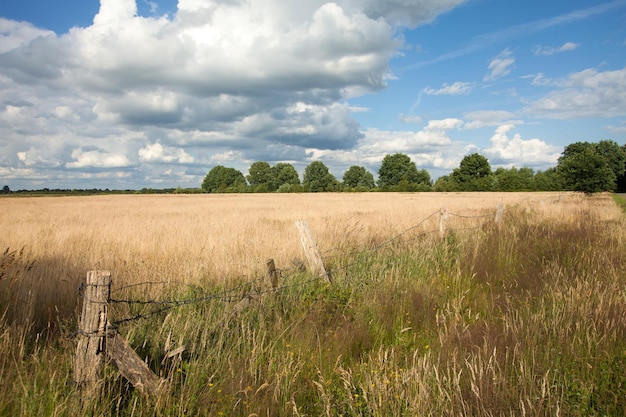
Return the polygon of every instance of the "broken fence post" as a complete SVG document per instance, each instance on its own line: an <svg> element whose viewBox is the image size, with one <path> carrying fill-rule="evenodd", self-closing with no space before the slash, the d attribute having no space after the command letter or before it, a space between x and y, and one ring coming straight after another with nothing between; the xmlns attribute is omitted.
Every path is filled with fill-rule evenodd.
<svg viewBox="0 0 626 417"><path fill-rule="evenodd" d="M308 223L304 220L297 220L295 223L300 233L301 243L305 253L309 267L312 273L317 276L323 276L328 283L332 283L331 278L325 267L322 259L311 233Z"/></svg>
<svg viewBox="0 0 626 417"><path fill-rule="evenodd" d="M113 331L109 338L107 338L106 353L113 365L117 368L121 375L129 381L138 391L147 396L156 396L163 380L158 377L117 332Z"/></svg>
<svg viewBox="0 0 626 417"><path fill-rule="evenodd" d="M273 289L277 289L278 285L278 272L276 269L274 259L268 259L266 263L266 275L270 280Z"/></svg>

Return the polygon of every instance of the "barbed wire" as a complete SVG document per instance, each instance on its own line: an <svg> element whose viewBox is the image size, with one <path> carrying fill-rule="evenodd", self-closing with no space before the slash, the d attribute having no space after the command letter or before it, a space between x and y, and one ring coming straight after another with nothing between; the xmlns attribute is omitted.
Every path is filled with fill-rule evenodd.
<svg viewBox="0 0 626 417"><path fill-rule="evenodd" d="M217 300L229 303L239 302L243 300L257 298L266 294L278 292L308 285L315 282L326 279L324 273L307 280L264 289L254 289L255 284L259 284L266 279L266 276L260 276L250 280L244 281L234 287L214 293L187 299L143 300L139 299L109 298L108 302L114 304L125 304L131 306L159 306L152 310L110 322L111 327L116 328L125 323L145 319L166 312L175 308ZM495 219L495 214L467 215L450 212L439 209L424 218L416 224L404 230L379 244L365 248L366 252L375 252L393 244L406 243L433 234L440 233L440 230L433 230L423 231L407 239L401 239L422 226L429 220L438 215L444 213L450 216L465 219ZM327 260L340 257L345 258L350 258L362 253L363 249L350 251L346 251L340 248L335 248L324 251ZM115 293L142 286L183 284L179 281L169 280L167 281L151 281L127 285L115 289L110 292ZM285 281L301 273L300 268L276 269L276 273ZM550 201L558 198L552 197L536 201L531 200L527 197L514 205L505 207L502 211L508 211L523 204L527 201L531 203ZM362 261L356 259L329 272L333 274L347 271ZM458 229L456 231L473 230L482 227L485 223L476 226ZM185 284L195 290L199 289L196 285ZM329 256L329 252L338 252L337 255ZM557 201L561 201L562 196L559 196ZM84 296L81 289L81 295Z"/></svg>

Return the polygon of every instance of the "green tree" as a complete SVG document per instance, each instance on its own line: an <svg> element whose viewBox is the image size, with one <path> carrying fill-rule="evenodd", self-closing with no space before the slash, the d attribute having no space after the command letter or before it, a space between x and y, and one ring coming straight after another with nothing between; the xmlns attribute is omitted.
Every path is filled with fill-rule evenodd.
<svg viewBox="0 0 626 417"><path fill-rule="evenodd" d="M418 171L415 164L407 154L397 153L392 155L388 154L384 157L378 173L378 185L381 189L386 190L410 191L415 190L421 187L426 188L430 188L431 182L430 176L426 170L422 170Z"/></svg>
<svg viewBox="0 0 626 417"><path fill-rule="evenodd" d="M572 191L583 192L587 194L614 190L616 185L616 177L606 157L597 152L594 146L589 146L576 153L567 153L567 156L560 158L557 168L564 180L566 189Z"/></svg>
<svg viewBox="0 0 626 417"><path fill-rule="evenodd" d="M371 189L375 187L375 183L373 175L362 166L352 166L344 173L343 180L344 185L348 188L354 189L356 188Z"/></svg>
<svg viewBox="0 0 626 417"><path fill-rule="evenodd" d="M621 147L615 142L611 140L600 140L595 146L595 151L606 159L616 178L617 179L624 175L626 168L626 153L623 147Z"/></svg>
<svg viewBox="0 0 626 417"><path fill-rule="evenodd" d="M326 165L320 161L314 161L305 168L303 180L303 184L306 189L311 192L334 191L337 185L337 180L330 172Z"/></svg>
<svg viewBox="0 0 626 417"><path fill-rule="evenodd" d="M300 180L298 174L293 165L286 163L278 163L271 168L271 173L272 181L270 186L270 190L274 191L280 189L284 190L288 190L297 188L300 184Z"/></svg>
<svg viewBox="0 0 626 417"><path fill-rule="evenodd" d="M623 193L626 192L626 170L622 175L618 176L616 183L617 183L616 187L616 191ZM621 147L622 152L626 155L626 144Z"/></svg>
<svg viewBox="0 0 626 417"><path fill-rule="evenodd" d="M11 191L8 185L4 185L6 186L3 186L2 191L0 193L5 194L11 193Z"/></svg>
<svg viewBox="0 0 626 417"><path fill-rule="evenodd" d="M499 168L494 172L494 190L499 191L533 191L535 186L534 181L534 171L530 168L525 167L518 169L515 167L509 168L511 169Z"/></svg>
<svg viewBox="0 0 626 417"><path fill-rule="evenodd" d="M492 190L493 184L493 177L489 161L483 156L477 153L473 153L464 157L461 162L459 168L455 168L451 175L454 181L458 184L461 191L488 191Z"/></svg>
<svg viewBox="0 0 626 417"><path fill-rule="evenodd" d="M249 173L246 177L251 188L256 192L263 192L272 191L271 186L273 182L271 166L268 162L261 161L257 161L252 164L249 169Z"/></svg>
<svg viewBox="0 0 626 417"><path fill-rule="evenodd" d="M433 190L439 192L446 192L459 191L459 186L451 175L446 175L438 178L433 187Z"/></svg>
<svg viewBox="0 0 626 417"><path fill-rule="evenodd" d="M202 189L206 192L214 193L235 192L241 192L245 191L246 185L246 180L242 173L234 168L229 168L219 165L211 169L204 179L202 185Z"/></svg>
<svg viewBox="0 0 626 417"><path fill-rule="evenodd" d="M535 175L533 180L534 184L534 191L561 191L565 190L565 183L562 176L558 171L556 167L552 167L544 171L538 171Z"/></svg>
<svg viewBox="0 0 626 417"><path fill-rule="evenodd" d="M626 150L615 142L611 140L602 140L598 143L582 142L576 142L566 146L558 162L558 169L564 180L567 189L591 193L618 189L618 182L624 175L626 168ZM597 158L603 159L613 175L607 175L604 168ZM586 162L592 164L588 167L582 166ZM593 175L603 176L601 178L592 178Z"/></svg>

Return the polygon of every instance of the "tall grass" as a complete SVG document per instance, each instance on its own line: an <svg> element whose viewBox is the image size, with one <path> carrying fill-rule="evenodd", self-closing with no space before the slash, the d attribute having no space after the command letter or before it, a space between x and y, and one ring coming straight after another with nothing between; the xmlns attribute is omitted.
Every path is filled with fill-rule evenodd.
<svg viewBox="0 0 626 417"><path fill-rule="evenodd" d="M356 203L337 200L323 207L299 206L296 212L278 210L265 200L239 201L248 210L258 206L263 215L226 226L211 218L207 222L222 230L222 250L212 252L201 247L220 247L184 206L206 200L164 200L171 224L154 224L163 208L152 207L124 216L112 209L124 227L115 229L116 236L102 232L107 215L79 218L84 207L76 208L76 226L68 221L61 232L40 219L46 214L22 212L22 224L39 232L25 232L29 242L7 237L0 272L0 415L77 415L168 416L172 415L371 416L404 415L551 416L626 415L626 241L624 216L608 195L589 198L576 195L515 195L517 204L509 203L501 225L493 224L494 207L505 198L494 194L485 208L460 201L465 195L447 195L448 200L426 203L430 195L397 195L387 216L381 201L369 195ZM273 256L284 270L280 290L257 297L248 309L239 309L219 298L159 311L160 305L112 304L111 319L140 316L148 318L119 323L119 331L165 382L163 393L154 399L142 396L110 366L106 366L99 398L91 404L80 404L72 381L73 333L79 300L76 289L87 271L95 266L114 271L114 299L190 300L236 287L236 295L267 289L266 283L252 279L262 274L265 258ZM296 243L282 250L294 218L308 219L333 273L333 286L291 267L291 258L300 256ZM451 216L444 239L437 233L437 205L469 217ZM68 204L59 200L23 201L18 204ZM184 344L184 353L170 357L166 353ZM195 233L202 242L185 241ZM102 209L102 200L86 200ZM426 207L420 212L414 206L423 201ZM66 222L63 216L48 221Z"/></svg>

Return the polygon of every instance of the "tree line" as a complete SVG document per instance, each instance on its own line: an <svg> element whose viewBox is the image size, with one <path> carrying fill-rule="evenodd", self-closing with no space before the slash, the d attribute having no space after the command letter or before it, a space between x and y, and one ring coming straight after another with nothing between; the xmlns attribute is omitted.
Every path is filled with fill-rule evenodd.
<svg viewBox="0 0 626 417"><path fill-rule="evenodd" d="M111 193L200 193L288 192L393 191L401 192L430 191L454 192L459 191L574 191L592 193L607 191L626 192L626 145L622 146L611 140L602 140L598 142L576 142L565 147L556 166L543 171L537 171L527 167L498 168L493 171L487 158L478 153L465 156L452 172L433 181L427 170L418 168L408 155L401 153L389 154L384 157L377 178L363 166L352 166L345 171L341 180L337 179L322 161L311 162L305 169L302 181L294 167L288 163L278 163L273 166L263 160L252 163L246 176L239 170L219 165L212 168L205 177L200 188L178 188L127 190L92 189L88 190L45 189L34 192L44 194L66 194L77 195ZM30 194L34 191L24 190L13 191L6 185L0 190L0 194Z"/></svg>
<svg viewBox="0 0 626 417"><path fill-rule="evenodd" d="M246 177L239 170L219 165L211 169L202 182L201 191L212 193L253 192L295 192L382 191L572 191L591 193L607 191L626 191L626 145L622 146L611 140L602 140L596 143L578 142L566 146L556 166L543 171L536 171L527 167L499 168L493 171L487 158L477 152L464 157L457 168L433 182L427 170L418 168L408 155L402 153L388 154L383 158L376 182L372 173L362 166L351 166L343 175L342 181L338 180L322 161L313 161L306 167L301 181L294 167L288 163L279 163L273 166L264 161L253 162Z"/></svg>

